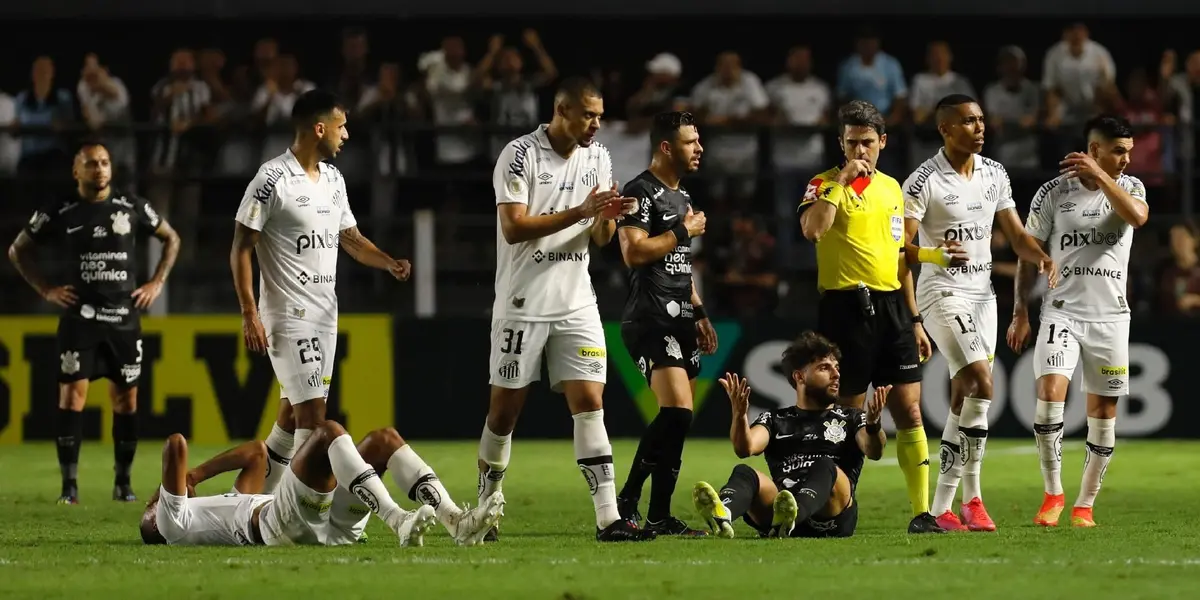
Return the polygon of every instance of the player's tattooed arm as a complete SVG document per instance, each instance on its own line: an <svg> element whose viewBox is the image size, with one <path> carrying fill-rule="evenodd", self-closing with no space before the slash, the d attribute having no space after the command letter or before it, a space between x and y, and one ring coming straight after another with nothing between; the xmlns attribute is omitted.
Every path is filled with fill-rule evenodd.
<svg viewBox="0 0 1200 600"><path fill-rule="evenodd" d="M235 289L242 314L256 314L257 310L253 287L253 270L251 256L260 237L260 232L250 228L240 223L236 223L230 258L230 265L234 281Z"/></svg>
<svg viewBox="0 0 1200 600"><path fill-rule="evenodd" d="M902 247L898 253L898 275L905 302L914 318L912 326L914 337L917 343L920 361L924 362L932 356L932 347L922 323L919 319L920 314L915 295L915 286L904 249Z"/></svg>
<svg viewBox="0 0 1200 600"><path fill-rule="evenodd" d="M619 228L618 233L621 252L625 263L630 268L637 268L660 260L675 249L677 242L675 235L670 231L651 237L647 231L638 227L628 226Z"/></svg>
<svg viewBox="0 0 1200 600"><path fill-rule="evenodd" d="M1028 302L1038 278L1037 267L1036 263L1019 258L1014 286L1014 316L1028 317Z"/></svg>
<svg viewBox="0 0 1200 600"><path fill-rule="evenodd" d="M612 239L617 229L615 220L609 220L597 218L594 221L590 231L592 242L598 246L602 247L608 244Z"/></svg>
<svg viewBox="0 0 1200 600"><path fill-rule="evenodd" d="M1016 210L1011 208L996 212L996 219L1001 229L1009 240L1014 251L1022 261L1035 267L1037 274L1046 273L1051 288L1057 285L1059 274L1054 262L1045 250L1046 244L1027 232L1021 223Z"/></svg>
<svg viewBox="0 0 1200 600"><path fill-rule="evenodd" d="M359 231L356 225L341 231L339 235L339 245L343 248L357 261L363 265L391 272L397 279L406 280L412 268L408 260L395 259L375 245Z"/></svg>
<svg viewBox="0 0 1200 600"><path fill-rule="evenodd" d="M37 266L35 259L35 244L33 238L22 230L8 249L8 256L14 267L27 283L37 291L40 296L45 297L50 288Z"/></svg>
<svg viewBox="0 0 1200 600"><path fill-rule="evenodd" d="M164 218L154 232L154 236L163 243L163 253L152 279L160 283L165 282L169 275L176 261L181 245L181 240L178 234Z"/></svg>

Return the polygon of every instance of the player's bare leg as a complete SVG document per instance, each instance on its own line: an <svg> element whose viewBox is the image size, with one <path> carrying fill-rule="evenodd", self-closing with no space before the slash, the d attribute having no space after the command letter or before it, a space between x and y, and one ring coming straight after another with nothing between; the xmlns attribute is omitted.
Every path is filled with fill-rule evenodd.
<svg viewBox="0 0 1200 600"><path fill-rule="evenodd" d="M1034 519L1034 523L1043 526L1056 526L1065 505L1065 497L1062 486L1061 477L1063 424L1066 398L1069 386L1069 380L1065 375L1049 374L1038 378L1036 385L1038 398L1035 416L1034 430L1044 484L1044 497L1042 505Z"/></svg>
<svg viewBox="0 0 1200 600"><path fill-rule="evenodd" d="M995 525L983 505L980 484L980 471L986 443L988 428L987 414L992 394L991 364L982 359L964 367L951 379L951 406L940 444L940 471L930 513L936 515L938 525L949 531L995 531ZM961 480L963 486L962 519L952 511L952 504Z"/></svg>
<svg viewBox="0 0 1200 600"><path fill-rule="evenodd" d="M58 504L74 505L79 503L77 479L78 462L82 438L82 411L86 403L89 385L89 381L85 379L59 384L59 404L56 446L62 481L62 486Z"/></svg>
<svg viewBox="0 0 1200 600"><path fill-rule="evenodd" d="M703 531L693 529L670 513L670 505L681 466L684 443L693 418L693 404L695 381L688 379L686 370L679 367L661 367L651 371L650 383L659 405L659 413L648 426L640 442L627 480L617 499L618 510L622 517L636 523L641 520L638 506L645 479L652 475L651 497L646 527L659 535L706 535Z"/></svg>
<svg viewBox="0 0 1200 600"><path fill-rule="evenodd" d="M640 530L637 525L621 518L617 508L612 449L605 426L602 396L604 384L596 381L571 380L561 382L574 423L573 441L577 464L587 483L592 497L596 516L596 535L598 541L639 541L654 538L653 532Z"/></svg>
<svg viewBox="0 0 1200 600"><path fill-rule="evenodd" d="M138 500L131 487L131 470L138 443L137 420L137 386L125 387L110 382L110 396L113 413L112 432L114 447L114 479L113 500L131 502Z"/></svg>
<svg viewBox="0 0 1200 600"><path fill-rule="evenodd" d="M929 510L929 467L928 444L922 420L920 405L921 389L920 383L895 384L888 396L887 406L897 429L897 459L905 478L908 496L914 516L907 527L910 534L934 533L945 533Z"/></svg>
<svg viewBox="0 0 1200 600"><path fill-rule="evenodd" d="M1099 491L1115 445L1115 428L1117 397L1096 395L1089 392L1087 396L1087 416L1088 428L1081 488L1071 513L1071 525L1077 527L1096 527L1092 508Z"/></svg>
<svg viewBox="0 0 1200 600"><path fill-rule="evenodd" d="M288 398L281 398L276 421L265 442L265 447L268 454L268 461L264 476L265 480L262 486L262 493L269 494L273 493L294 455L296 446L295 436L296 422L292 406Z"/></svg>
<svg viewBox="0 0 1200 600"><path fill-rule="evenodd" d="M478 456L479 479L477 488L479 505L483 505L493 493L501 491L504 478L511 454L512 433L527 398L528 388L511 389L492 385L490 394L489 410L480 442ZM498 537L498 524L488 533L483 541L496 541Z"/></svg>
<svg viewBox="0 0 1200 600"><path fill-rule="evenodd" d="M319 397L292 404L295 425L294 436L294 447L298 451L315 429L322 425L325 421L326 413L326 403L324 397Z"/></svg>

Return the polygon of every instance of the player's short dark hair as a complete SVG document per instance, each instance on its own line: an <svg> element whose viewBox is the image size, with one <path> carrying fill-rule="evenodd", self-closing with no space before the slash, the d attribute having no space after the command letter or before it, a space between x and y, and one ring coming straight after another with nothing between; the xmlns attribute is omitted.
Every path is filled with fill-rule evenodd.
<svg viewBox="0 0 1200 600"><path fill-rule="evenodd" d="M76 156L88 149L95 147L102 147L111 154L111 151L102 139L89 137L82 140L77 144L74 156Z"/></svg>
<svg viewBox="0 0 1200 600"><path fill-rule="evenodd" d="M878 135L883 136L886 132L886 122L883 116L876 107L867 101L859 100L853 100L844 105L838 110L838 117L842 133L847 126L868 127L874 130Z"/></svg>
<svg viewBox="0 0 1200 600"><path fill-rule="evenodd" d="M783 352L781 361L790 384L795 388L796 384L793 378L793 373L804 368L821 359L832 358L840 362L841 352L837 345L822 335L813 331L804 331Z"/></svg>
<svg viewBox="0 0 1200 600"><path fill-rule="evenodd" d="M1118 139L1133 138L1133 131L1132 126L1128 120L1120 116L1106 114L1097 116L1086 122L1084 132L1085 136L1090 137L1094 132L1109 141Z"/></svg>
<svg viewBox="0 0 1200 600"><path fill-rule="evenodd" d="M332 92L320 89L314 89L300 95L294 103L291 116L292 123L297 127L308 127L324 118L336 109L345 110L344 106L338 97Z"/></svg>
<svg viewBox="0 0 1200 600"><path fill-rule="evenodd" d="M591 80L585 77L575 76L563 80L558 87L555 96L555 103L567 102L573 104L579 104L584 98L591 97L601 98L602 94L596 84Z"/></svg>
<svg viewBox="0 0 1200 600"><path fill-rule="evenodd" d="M965 94L951 94L944 97L936 104L935 113L939 119L944 115L944 111L968 104L978 104L977 99Z"/></svg>
<svg viewBox="0 0 1200 600"><path fill-rule="evenodd" d="M650 137L652 148L657 149L663 141L674 141L678 136L679 128L697 125L692 113L684 111L670 111L668 112L661 112L654 115L650 131Z"/></svg>

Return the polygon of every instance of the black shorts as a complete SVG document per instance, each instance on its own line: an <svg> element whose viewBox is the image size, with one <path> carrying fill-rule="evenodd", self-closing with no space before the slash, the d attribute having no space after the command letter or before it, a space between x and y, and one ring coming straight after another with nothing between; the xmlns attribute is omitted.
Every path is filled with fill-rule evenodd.
<svg viewBox="0 0 1200 600"><path fill-rule="evenodd" d="M857 501L853 500L850 506L831 519L811 518L801 522L797 522L790 536L794 538L838 538L851 537L854 533L857 525L858 509ZM768 537L771 528L769 522L765 527L755 523L747 512L743 517L743 521L758 532L761 537Z"/></svg>
<svg viewBox="0 0 1200 600"><path fill-rule="evenodd" d="M697 377L700 369L700 356L695 325L691 320L681 319L679 323L670 325L648 322L623 322L621 328L622 341L634 362L649 382L654 369L665 367L678 367L685 370L689 380Z"/></svg>
<svg viewBox="0 0 1200 600"><path fill-rule="evenodd" d="M865 316L856 291L826 291L818 303L818 331L839 346L842 356L840 363L840 396L851 396L865 393L870 384L878 386L921 382L922 366L913 332L912 315L905 302L901 291L887 292L870 292L875 315Z"/></svg>
<svg viewBox="0 0 1200 600"><path fill-rule="evenodd" d="M81 380L93 381L102 378L107 378L123 389L137 386L141 372L141 350L140 325L135 323L133 327L119 329L100 323L64 316L59 322L57 333L57 342L60 364L59 383L68 383Z"/></svg>

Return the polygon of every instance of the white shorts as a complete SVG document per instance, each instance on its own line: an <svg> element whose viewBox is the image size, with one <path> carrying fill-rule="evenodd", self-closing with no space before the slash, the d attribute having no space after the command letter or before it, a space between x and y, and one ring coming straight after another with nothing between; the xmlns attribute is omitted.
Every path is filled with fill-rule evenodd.
<svg viewBox="0 0 1200 600"><path fill-rule="evenodd" d="M994 362L997 331L997 308L995 300L975 301L951 296L940 299L923 312L925 329L947 361L951 378L968 365L980 361Z"/></svg>
<svg viewBox="0 0 1200 600"><path fill-rule="evenodd" d="M339 485L334 492L327 533L326 544L332 546L354 544L360 539L368 523L371 512L369 508L358 499L355 495Z"/></svg>
<svg viewBox="0 0 1200 600"><path fill-rule="evenodd" d="M327 399L334 367L337 342L337 331L319 328L307 322L285 318L270 322L264 322L269 345L268 352L274 373L280 384L280 398L287 398L292 405L300 404L318 398Z"/></svg>
<svg viewBox="0 0 1200 600"><path fill-rule="evenodd" d="M259 518L261 534L265 545L325 545L327 540L334 491L322 493L311 489L300 481L291 469L286 469L274 493L274 500L261 511Z"/></svg>
<svg viewBox="0 0 1200 600"><path fill-rule="evenodd" d="M1129 321L1105 322L1082 322L1059 315L1043 313L1034 354L1035 376L1039 378L1045 375L1061 375L1071 379L1078 363L1082 357L1085 392L1104 396L1120 396L1129 394Z"/></svg>
<svg viewBox="0 0 1200 600"><path fill-rule="evenodd" d="M590 307L559 321L533 322L498 319L491 323L490 384L509 389L520 389L540 380L541 363L544 355L552 391L562 392L562 382L576 380L606 383L607 363L606 342L602 323L595 307Z"/></svg>

